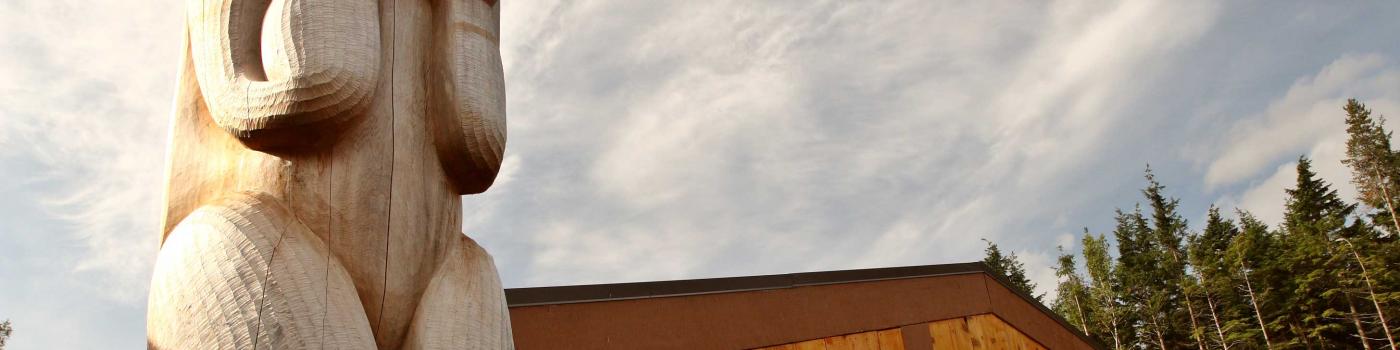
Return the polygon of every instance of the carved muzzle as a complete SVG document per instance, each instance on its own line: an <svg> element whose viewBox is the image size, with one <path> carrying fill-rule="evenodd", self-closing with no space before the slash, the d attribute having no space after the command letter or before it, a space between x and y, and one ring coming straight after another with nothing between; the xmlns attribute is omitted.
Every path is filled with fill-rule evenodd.
<svg viewBox="0 0 1400 350"><path fill-rule="evenodd" d="M380 36L378 4L376 0L188 0L187 21L191 43L191 53L200 87L215 122L252 149L267 150L297 147L320 141L329 131L361 114L375 92L380 68Z"/></svg>

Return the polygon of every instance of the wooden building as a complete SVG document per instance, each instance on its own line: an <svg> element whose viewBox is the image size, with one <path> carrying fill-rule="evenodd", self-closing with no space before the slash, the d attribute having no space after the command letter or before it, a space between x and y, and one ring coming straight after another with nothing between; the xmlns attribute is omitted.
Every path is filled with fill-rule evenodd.
<svg viewBox="0 0 1400 350"><path fill-rule="evenodd" d="M1098 349L1102 348L1031 297L1011 289L998 277L990 275L982 263L953 264L690 280L510 289L506 291L517 349L859 349Z"/></svg>

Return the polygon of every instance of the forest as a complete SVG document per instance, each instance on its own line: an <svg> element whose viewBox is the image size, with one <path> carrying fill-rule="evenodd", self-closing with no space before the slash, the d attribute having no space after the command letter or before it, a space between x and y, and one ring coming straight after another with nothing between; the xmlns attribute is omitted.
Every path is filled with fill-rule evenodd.
<svg viewBox="0 0 1400 350"><path fill-rule="evenodd" d="M1142 201L1133 208L1116 210L1113 231L1105 233L1084 230L1077 254L1060 249L1054 270L1057 280L1050 307L1072 326L1113 349L1396 349L1395 318L1400 316L1400 227L1396 214L1400 196L1400 153L1391 147L1391 133L1384 128L1384 119L1353 98L1342 109L1347 135L1345 164L1350 170L1358 198L1341 198L1335 186L1319 178L1307 157L1298 158L1296 183L1287 189L1283 222L1271 227L1245 209L1209 207L1204 224L1193 229L1179 211L1179 199L1170 196L1148 167ZM984 262L1016 288L1031 294L1035 287L1026 277L1024 264L989 241Z"/></svg>

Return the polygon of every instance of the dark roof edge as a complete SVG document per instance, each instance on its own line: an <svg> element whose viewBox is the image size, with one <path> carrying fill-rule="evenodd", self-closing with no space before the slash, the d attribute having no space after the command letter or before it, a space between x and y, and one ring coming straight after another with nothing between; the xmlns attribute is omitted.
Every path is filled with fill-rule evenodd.
<svg viewBox="0 0 1400 350"><path fill-rule="evenodd" d="M716 278L566 286L519 288L505 289L509 307L613 301L635 299L682 296L789 288L818 285L847 283L974 273L983 273L987 270L981 262L965 263L814 272Z"/></svg>
<svg viewBox="0 0 1400 350"><path fill-rule="evenodd" d="M806 286L849 283L979 273L989 276L1003 287L1049 316L1066 329L1091 345L1101 349L1104 345L1082 333L1061 316L1026 293L1011 287L1004 277L991 272L983 262L945 264L796 273L769 275L623 283L521 288L505 289L508 307L520 307L628 300L791 288Z"/></svg>

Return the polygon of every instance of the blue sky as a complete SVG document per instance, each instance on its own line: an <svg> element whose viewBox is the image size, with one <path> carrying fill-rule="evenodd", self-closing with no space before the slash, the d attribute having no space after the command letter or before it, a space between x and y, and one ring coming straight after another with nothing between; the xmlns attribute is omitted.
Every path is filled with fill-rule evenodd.
<svg viewBox="0 0 1400 350"><path fill-rule="evenodd" d="M1346 97L1361 98L1382 115L1400 112L1400 2L1353 2L1345 6L1305 1L789 1L503 0L502 50L506 69L510 136L503 175L487 194L465 197L465 231L493 252L507 287L693 278L957 262L980 259L983 237L1019 253L1042 288L1054 284L1049 269L1057 244L1073 250L1081 229L1107 232L1115 208L1131 208L1138 199L1143 167L1150 163L1194 225L1210 204L1248 209L1276 223L1297 155L1313 156L1322 175L1353 197L1341 159L1344 139L1340 108ZM166 136L184 3L101 0L0 1L0 262L0 317L15 322L14 349L136 348L143 344L145 297L157 241Z"/></svg>

